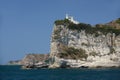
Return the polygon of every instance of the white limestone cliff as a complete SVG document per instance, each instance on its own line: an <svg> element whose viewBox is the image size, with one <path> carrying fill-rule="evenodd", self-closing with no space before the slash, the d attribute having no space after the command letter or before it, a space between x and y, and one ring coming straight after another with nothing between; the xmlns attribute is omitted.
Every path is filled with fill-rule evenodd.
<svg viewBox="0 0 120 80"><path fill-rule="evenodd" d="M110 33L104 34L100 32L97 32L100 34L97 36L94 35L96 34L90 34L85 32L87 31L83 30L78 31L76 30L72 30L68 29L67 25L56 25L55 23L53 30L51 38L51 49L50 56L52 59L53 57L55 61L54 62L57 66L64 61L65 61L72 67L79 67L83 66L94 67L100 67L98 66L105 67L120 67L120 34L118 35L117 35L114 33ZM58 55L62 52L64 47L62 46L71 47L72 47L76 49L82 49L86 51L84 52L88 55L86 59L83 58L82 60L78 58L74 59L64 58L60 58Z"/></svg>

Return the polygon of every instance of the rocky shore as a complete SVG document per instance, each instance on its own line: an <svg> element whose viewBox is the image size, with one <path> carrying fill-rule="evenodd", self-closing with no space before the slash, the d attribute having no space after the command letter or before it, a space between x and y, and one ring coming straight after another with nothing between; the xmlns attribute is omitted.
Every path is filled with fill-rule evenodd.
<svg viewBox="0 0 120 80"><path fill-rule="evenodd" d="M73 18L73 17L68 16L63 20L56 20L54 24L54 26L51 37L50 50L50 54L28 54L18 63L23 66L21 67L25 69L38 68L112 68L114 67L119 68L120 66L120 18L105 24L97 24L94 26L89 25L91 24L82 23L78 23L76 24ZM12 61L11 63L13 63Z"/></svg>

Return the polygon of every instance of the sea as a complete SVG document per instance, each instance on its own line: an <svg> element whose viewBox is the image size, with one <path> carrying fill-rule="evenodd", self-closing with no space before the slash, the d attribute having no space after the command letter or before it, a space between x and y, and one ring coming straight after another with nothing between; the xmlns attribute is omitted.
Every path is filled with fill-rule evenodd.
<svg viewBox="0 0 120 80"><path fill-rule="evenodd" d="M25 69L21 69L21 66L15 66L5 65L1 65L0 68L0 80L120 80L120 68L108 68L92 69L83 68L77 69L28 69L30 70Z"/></svg>

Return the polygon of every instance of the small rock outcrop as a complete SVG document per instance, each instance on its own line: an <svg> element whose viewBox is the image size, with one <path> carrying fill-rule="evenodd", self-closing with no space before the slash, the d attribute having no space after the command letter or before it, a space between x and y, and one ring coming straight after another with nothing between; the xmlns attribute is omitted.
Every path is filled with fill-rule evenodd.
<svg viewBox="0 0 120 80"><path fill-rule="evenodd" d="M47 67L48 65L49 54L27 54L21 61L21 66L22 64L23 68L34 68Z"/></svg>
<svg viewBox="0 0 120 80"><path fill-rule="evenodd" d="M21 65L21 60L17 60L15 61L9 61L7 65Z"/></svg>

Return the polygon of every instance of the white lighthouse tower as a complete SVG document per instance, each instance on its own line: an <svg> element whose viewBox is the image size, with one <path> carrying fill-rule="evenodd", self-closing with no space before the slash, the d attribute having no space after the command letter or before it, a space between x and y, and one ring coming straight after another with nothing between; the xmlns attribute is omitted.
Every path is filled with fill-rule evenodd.
<svg viewBox="0 0 120 80"><path fill-rule="evenodd" d="M69 16L67 13L65 19L67 19L75 24L79 24L79 22L74 20L72 16Z"/></svg>

